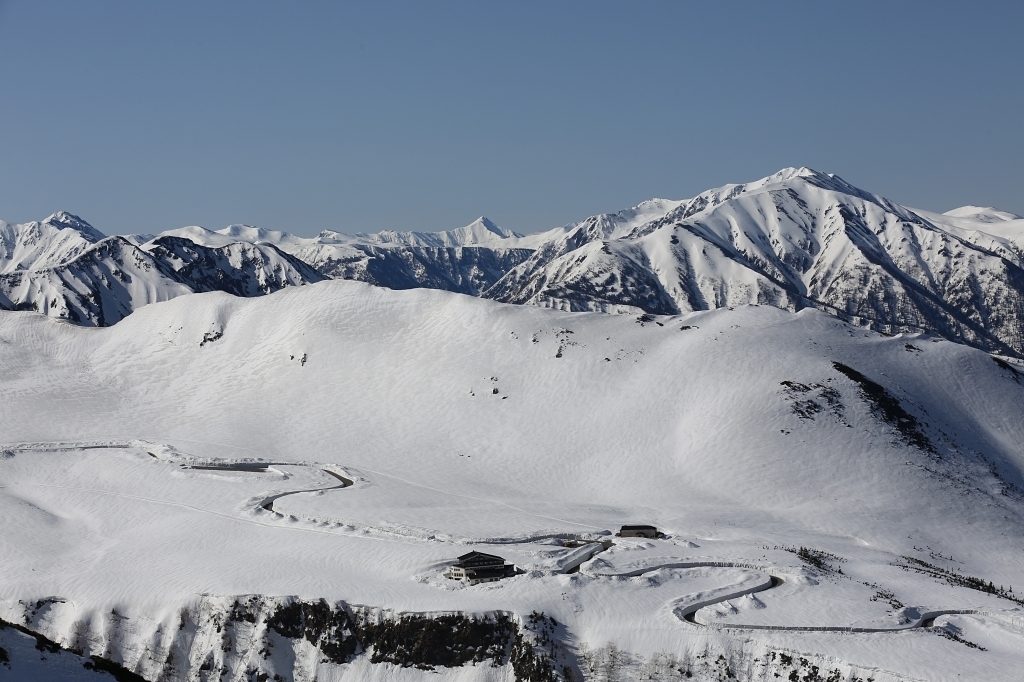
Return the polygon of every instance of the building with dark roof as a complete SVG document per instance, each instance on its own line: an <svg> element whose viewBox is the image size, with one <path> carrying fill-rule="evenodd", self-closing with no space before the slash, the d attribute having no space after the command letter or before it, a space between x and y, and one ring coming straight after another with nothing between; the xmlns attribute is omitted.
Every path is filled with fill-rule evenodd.
<svg viewBox="0 0 1024 682"><path fill-rule="evenodd" d="M655 526L647 525L622 525L618 534L621 537L635 537L656 538L661 535Z"/></svg>
<svg viewBox="0 0 1024 682"><path fill-rule="evenodd" d="M448 575L450 579L464 580L473 585L483 582L492 582L513 575L515 570L514 565L506 563L502 557L474 551L458 557L457 561L449 570Z"/></svg>

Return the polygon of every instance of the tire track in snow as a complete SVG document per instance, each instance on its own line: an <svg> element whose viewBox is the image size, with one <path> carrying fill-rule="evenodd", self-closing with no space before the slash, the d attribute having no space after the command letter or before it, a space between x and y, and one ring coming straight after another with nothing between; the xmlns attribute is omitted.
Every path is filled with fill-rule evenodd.
<svg viewBox="0 0 1024 682"><path fill-rule="evenodd" d="M224 512L216 511L179 502L86 487L38 483L25 483L26 486L69 490L121 498L180 508L258 526L327 534L333 536L358 537L368 539L384 539L377 536L339 532L301 526L289 526L264 522ZM79 450L111 449L116 450L142 450L151 457L170 464L175 462L161 459L146 448L155 444L132 441L69 442L23 443L0 446L1 453L27 452L65 452ZM198 464L180 464L181 468L186 470L227 471L241 471L256 472L274 465L315 467L320 465L303 463L281 462L238 462L222 460L223 464L218 465ZM322 472L340 480L340 485L318 488L289 491L264 498L258 505L263 509L274 514L273 502L284 496L306 492L314 492L344 488L355 484L352 480L326 468L319 468ZM0 488L14 489L19 486L4 485Z"/></svg>
<svg viewBox="0 0 1024 682"><path fill-rule="evenodd" d="M274 512L273 505L275 501L283 497L300 493L321 492L332 490L340 489L354 485L353 480L347 478L325 468L321 469L321 471L341 481L339 485L317 488L292 491L276 494L263 499L259 504L260 507L269 512ZM224 467L202 467L203 469L208 470L220 468L231 470ZM191 467L194 469L200 467Z"/></svg>

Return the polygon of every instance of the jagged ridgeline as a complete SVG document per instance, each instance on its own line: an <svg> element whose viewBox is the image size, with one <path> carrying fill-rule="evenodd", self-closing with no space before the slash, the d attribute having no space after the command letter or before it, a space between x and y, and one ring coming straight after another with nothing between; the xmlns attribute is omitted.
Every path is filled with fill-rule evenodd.
<svg viewBox="0 0 1024 682"><path fill-rule="evenodd" d="M464 228L441 233L395 232L350 235L326 231L312 239L236 225L216 232L193 226L155 236L105 237L78 217L60 212L41 222L13 225L0 222L0 308L36 311L84 325L112 325L140 306L188 293L217 290L248 297L331 278L352 279L395 289L436 288L513 303L549 306L567 310L670 314L749 304L770 305L790 310L814 307L883 333L932 331L946 338L1007 355L1024 356L1024 219L992 209L957 210L941 215L912 210L852 186L836 176L803 168L785 170L755 182L718 188L684 201L650 200L633 208L523 237L481 218Z"/></svg>

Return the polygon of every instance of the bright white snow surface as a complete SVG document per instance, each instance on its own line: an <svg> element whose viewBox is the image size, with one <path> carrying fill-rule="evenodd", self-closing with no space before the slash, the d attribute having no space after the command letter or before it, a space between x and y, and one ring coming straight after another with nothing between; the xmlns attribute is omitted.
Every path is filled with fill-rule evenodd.
<svg viewBox="0 0 1024 682"><path fill-rule="evenodd" d="M757 305L653 320L513 306L432 290L392 291L350 281L331 281L247 300L220 293L190 295L147 306L110 328L84 328L30 313L0 314L0 515L0 618L19 621L33 601L55 596L65 601L38 624L54 640L69 642L76 623L93 623L99 642L108 613L138 619L140 641L202 595L299 595L410 612L545 612L566 625L578 650L613 643L634 658L699 650L713 642L821 655L879 678L1015 680L1024 662L1024 611L1014 602L898 567L910 557L1024 592L1024 393L1023 378L981 351L923 336L883 338L809 309L797 314ZM880 421L856 384L834 368L837 360L881 385L919 420L933 452L906 444L894 428ZM471 549L500 554L524 572L501 582L469 587L442 577L448 563ZM434 675L369 666L364 657L346 667L325 665L321 679ZM622 523L656 523L668 536L654 541L609 536ZM935 610L977 611L938 617L962 642L913 625ZM785 547L831 552L834 571L813 569ZM267 471L212 471L184 467L242 461L267 463ZM727 626L894 629L883 633L721 628ZM568 537L616 542L605 552L560 546ZM481 666L444 679L489 679L498 672ZM793 409L810 397L824 408L805 419ZM776 576L783 584L752 595ZM704 602L689 623L682 616ZM562 573L584 559L579 573Z"/></svg>
<svg viewBox="0 0 1024 682"><path fill-rule="evenodd" d="M943 228L966 239L972 243L989 249L1002 255L1008 251L1004 247L1008 241L1016 246L1017 250L1024 250L1024 218L1015 214L991 208L967 206L940 214L915 209L915 212Z"/></svg>
<svg viewBox="0 0 1024 682"><path fill-rule="evenodd" d="M556 232L560 232L563 228L528 236L524 236L507 229L501 228L485 217L480 217L468 225L457 229L439 232L395 231L387 230L376 233L345 234L326 229L313 238L303 238L284 232L244 225L232 225L220 230L212 231L196 225L163 232L158 236L174 236L183 237L202 245L216 247L239 242L270 243L290 253L303 253L311 256L318 248L333 247L338 248L352 244L382 246L457 247L487 245L506 247L533 248ZM148 235L140 235L136 239L141 242L153 237Z"/></svg>

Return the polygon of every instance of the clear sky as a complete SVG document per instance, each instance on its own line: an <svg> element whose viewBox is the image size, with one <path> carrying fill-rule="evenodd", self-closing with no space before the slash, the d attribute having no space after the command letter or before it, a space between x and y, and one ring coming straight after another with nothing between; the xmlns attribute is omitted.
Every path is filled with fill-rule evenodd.
<svg viewBox="0 0 1024 682"><path fill-rule="evenodd" d="M196 223L213 229L241 222L310 236L320 230L450 229L484 214L504 226L527 233L633 205L649 197L686 198L713 186L756 179L787 166L812 166L909 206L941 211L972 202L1024 214L1024 2L597 2L64 2L0 0L0 218L16 223L41 218L59 209L77 213L106 233L154 232Z"/></svg>

